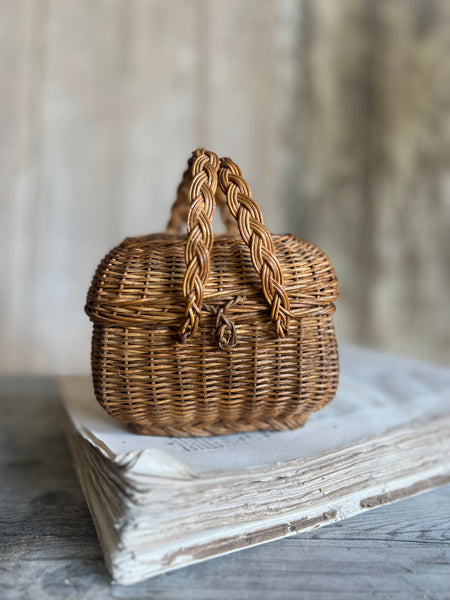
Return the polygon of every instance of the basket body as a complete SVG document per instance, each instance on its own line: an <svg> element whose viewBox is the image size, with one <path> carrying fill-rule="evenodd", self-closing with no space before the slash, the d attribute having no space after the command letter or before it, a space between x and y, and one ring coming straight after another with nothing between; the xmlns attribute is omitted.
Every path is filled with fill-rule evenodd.
<svg viewBox="0 0 450 600"><path fill-rule="evenodd" d="M248 248L239 237L217 236L211 253L211 268L204 292L204 307L196 335L182 344L176 337L184 313L183 280L186 269L185 256L186 236L161 234L127 239L107 255L98 268L88 294L86 310L94 324L92 347L92 372L96 397L108 413L126 423L139 433L177 436L223 434L261 429L284 430L303 425L310 413L324 406L335 396L338 380L338 355L332 319L337 292L337 281L330 261L318 248L291 235L272 236L276 253L283 272L285 289L290 299L291 320L289 333L285 338L276 337L270 311L262 292L260 278L253 267ZM234 334L233 344L220 348L218 334L221 327Z"/></svg>

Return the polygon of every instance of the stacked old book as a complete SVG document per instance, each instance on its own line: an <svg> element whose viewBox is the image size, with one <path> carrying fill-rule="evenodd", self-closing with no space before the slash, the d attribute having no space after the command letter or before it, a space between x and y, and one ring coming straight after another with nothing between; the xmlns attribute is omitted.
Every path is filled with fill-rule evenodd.
<svg viewBox="0 0 450 600"><path fill-rule="evenodd" d="M258 432L201 438L178 438L137 435L106 414L97 403L88 377L61 378L60 385L68 418L68 436L78 474L93 517L109 570L116 581L124 584L137 582L153 575L219 555L330 523L380 505L450 482L450 369L358 348L350 347L341 351L341 375L337 397L327 408L312 415L304 428L286 432Z"/></svg>

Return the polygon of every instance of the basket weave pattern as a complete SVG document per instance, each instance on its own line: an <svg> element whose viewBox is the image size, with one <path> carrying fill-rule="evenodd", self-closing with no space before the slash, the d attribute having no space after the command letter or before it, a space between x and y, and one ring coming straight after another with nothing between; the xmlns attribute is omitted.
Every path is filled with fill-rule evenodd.
<svg viewBox="0 0 450 600"><path fill-rule="evenodd" d="M330 261L318 248L291 235L271 236L264 226L262 216L238 167L231 161L204 150L196 150L180 185L166 233L127 239L109 253L99 265L88 294L86 310L94 324L92 347L92 368L94 388L98 401L111 415L127 423L138 433L176 436L221 434L259 429L283 430L302 426L311 412L322 407L334 397L338 380L338 356L332 318L337 293L337 281ZM214 238L211 223L216 203L220 205L228 234ZM188 234L183 236L179 230L186 219Z"/></svg>

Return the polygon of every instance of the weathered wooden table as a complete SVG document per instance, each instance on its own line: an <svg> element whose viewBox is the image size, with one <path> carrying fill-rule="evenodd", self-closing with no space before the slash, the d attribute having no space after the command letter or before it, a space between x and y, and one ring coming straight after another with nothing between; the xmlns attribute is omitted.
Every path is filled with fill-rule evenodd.
<svg viewBox="0 0 450 600"><path fill-rule="evenodd" d="M450 486L374 510L343 522L169 573L130 587L112 586L105 568L93 525L73 468L63 430L62 409L53 379L29 377L13 378L0 378L1 437L1 490L0 595L1 600L62 598L75 599L138 598L218 600L227 599L320 599L325 598L434 599L450 599Z"/></svg>

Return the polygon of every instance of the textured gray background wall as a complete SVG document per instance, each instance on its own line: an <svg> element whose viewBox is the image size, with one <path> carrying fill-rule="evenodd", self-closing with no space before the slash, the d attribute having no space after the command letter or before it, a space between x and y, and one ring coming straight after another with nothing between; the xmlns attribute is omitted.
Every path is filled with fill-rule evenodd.
<svg viewBox="0 0 450 600"><path fill-rule="evenodd" d="M342 286L336 319L339 338L449 363L450 351L450 3L445 0L245 0L0 0L0 228L1 264L0 315L1 327L0 372L79 372L88 370L90 326L81 309L94 267L106 251L125 236L164 229L177 182L192 148L202 145L234 158L242 167L272 231L290 231L318 244L333 258Z"/></svg>

